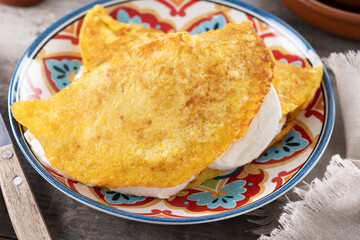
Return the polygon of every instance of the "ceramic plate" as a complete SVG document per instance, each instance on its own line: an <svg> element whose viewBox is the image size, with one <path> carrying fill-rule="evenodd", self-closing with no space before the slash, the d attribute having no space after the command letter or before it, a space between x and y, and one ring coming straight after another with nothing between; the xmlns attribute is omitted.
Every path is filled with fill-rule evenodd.
<svg viewBox="0 0 360 240"><path fill-rule="evenodd" d="M268 149L262 156L245 166L228 172L224 175L207 181L197 188L181 191L175 196L165 200L127 195L87 186L81 183L66 179L42 165L35 157L24 139L23 130L9 112L13 132L22 151L30 163L44 178L61 191L73 198L87 205L110 214L139 221L168 224L185 224L207 222L233 217L255 209L270 202L286 192L298 182L313 168L325 149L332 131L334 120L334 102L329 79L325 69L322 84L308 108L300 113L297 119L297 124L285 138L284 141ZM35 40L19 62L12 79L9 95L9 107L15 101L47 98L69 85L82 64L79 52L78 39L84 14L96 3L102 4L112 16L119 21L140 24L144 26L163 30L164 32L187 31L194 34L213 29L221 28L229 22L251 21L259 35L272 51L276 59L303 67L310 65L317 66L322 64L318 56L308 43L290 27L275 17L264 11L244 3L233 1L158 0L156 1L102 1L89 4L67 15L52 25Z"/></svg>

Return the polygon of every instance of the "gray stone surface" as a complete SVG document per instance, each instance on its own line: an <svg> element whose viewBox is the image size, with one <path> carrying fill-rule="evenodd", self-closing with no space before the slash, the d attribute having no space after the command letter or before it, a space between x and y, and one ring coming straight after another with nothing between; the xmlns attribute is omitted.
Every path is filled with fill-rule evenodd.
<svg viewBox="0 0 360 240"><path fill-rule="evenodd" d="M29 180L46 222L54 239L198 239L257 239L249 231L258 226L247 221L245 215L226 220L212 223L186 226L170 226L141 223L119 218L97 211L75 201L57 190L44 180L19 153L22 166ZM54 0L47 0L39 4L29 7L11 7L0 4L0 111L8 125L7 100L8 88L11 77L17 63L26 49L37 36L41 32L52 23L67 13L89 2L85 0L79 0L75 1L67 0L58 1ZM295 16L285 8L279 0L264 1L260 0L246 1L271 13L283 20L298 31L315 49L321 57L326 57L332 52L338 52L360 49L360 42L342 38L326 33L307 24ZM333 134L328 147L318 164L305 179L308 183L316 177L322 177L331 156L337 153L345 157L343 125L340 111L336 112L336 121ZM0 239L12 239L16 238L2 198L0 196ZM277 200L270 204L270 208L277 209L272 217L277 218L281 211L282 202ZM338 101L337 88L333 85L336 103ZM339 110L338 102L336 107Z"/></svg>

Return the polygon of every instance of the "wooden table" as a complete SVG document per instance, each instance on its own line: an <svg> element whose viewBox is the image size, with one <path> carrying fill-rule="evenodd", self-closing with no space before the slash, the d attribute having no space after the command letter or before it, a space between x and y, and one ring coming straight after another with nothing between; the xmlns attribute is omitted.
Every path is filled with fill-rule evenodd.
<svg viewBox="0 0 360 240"><path fill-rule="evenodd" d="M50 185L36 172L18 150L20 160L50 231L54 239L158 239L257 239L250 231L258 226L247 221L247 216L241 216L226 220L212 223L186 226L171 226L148 224L123 219L106 214L88 207L68 197ZM39 4L29 7L11 7L0 4L0 110L9 128L7 101L9 83L14 69L22 54L34 39L47 27L62 16L90 1L84 0L73 1L69 0L58 1L54 0L47 0ZM298 31L315 49L321 57L326 57L332 52L342 52L351 49L360 50L360 42L346 39L331 35L315 28L307 24L295 16L284 7L279 0L266 1L258 0L246 0L246 1L271 13L283 20ZM337 153L345 157L343 126L340 110L337 113L333 135L328 147L319 163L305 179L308 183L316 177L322 177L331 156ZM3 199L0 196L0 239L16 239ZM273 209L279 209L284 204L278 200L270 204ZM336 103L338 102L337 90L333 83ZM282 210L278 210L274 215L276 219ZM337 104L337 110L341 109Z"/></svg>

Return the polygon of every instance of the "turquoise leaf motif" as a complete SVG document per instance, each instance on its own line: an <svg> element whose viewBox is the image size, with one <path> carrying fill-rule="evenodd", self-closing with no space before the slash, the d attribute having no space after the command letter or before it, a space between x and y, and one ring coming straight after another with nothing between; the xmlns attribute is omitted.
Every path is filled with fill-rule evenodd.
<svg viewBox="0 0 360 240"><path fill-rule="evenodd" d="M49 59L44 62L51 73L51 78L55 83L58 88L60 90L70 85L74 77L79 70L82 64L79 60L62 60L60 61L58 60Z"/></svg>
<svg viewBox="0 0 360 240"><path fill-rule="evenodd" d="M268 161L272 159L278 160L286 156L291 156L294 152L305 148L310 143L305 139L301 138L301 134L300 133L293 130L292 129L288 135L287 135L282 143L280 148L278 148L274 146L270 147L265 153L256 160L258 162L264 162Z"/></svg>
<svg viewBox="0 0 360 240"><path fill-rule="evenodd" d="M210 30L214 30L222 28L226 25L226 20L223 15L215 15L211 20L202 22L199 26L194 28L190 33L192 35L200 33L209 31Z"/></svg>
<svg viewBox="0 0 360 240"><path fill-rule="evenodd" d="M299 61L294 61L289 64L295 65L301 67L302 67L302 62L298 60Z"/></svg>
<svg viewBox="0 0 360 240"><path fill-rule="evenodd" d="M294 61L289 63L287 59L283 58L282 58L278 60L288 64L296 65L297 66L302 67L302 62L300 60Z"/></svg>
<svg viewBox="0 0 360 240"><path fill-rule="evenodd" d="M136 196L128 195L113 191L107 191L103 189L101 189L101 193L105 196L105 201L111 204L120 204L122 203L131 204L142 201L146 198L142 196Z"/></svg>
<svg viewBox="0 0 360 240"><path fill-rule="evenodd" d="M150 24L145 22L142 22L141 18L138 16L133 16L131 19L130 17L126 11L122 10L119 10L117 14L117 20L120 22L128 23L133 23L141 25L145 27L150 27Z"/></svg>
<svg viewBox="0 0 360 240"><path fill-rule="evenodd" d="M246 190L246 189L242 187L246 184L246 180L239 180L226 185L222 188L220 192L225 193L225 194L215 196L215 198L213 192L202 192L193 194L188 196L187 199L193 201L197 201L198 206L199 205L205 205L210 209L214 209L220 206L224 208L229 209L233 208L236 206L236 202L244 199L245 197L241 194L247 191Z"/></svg>

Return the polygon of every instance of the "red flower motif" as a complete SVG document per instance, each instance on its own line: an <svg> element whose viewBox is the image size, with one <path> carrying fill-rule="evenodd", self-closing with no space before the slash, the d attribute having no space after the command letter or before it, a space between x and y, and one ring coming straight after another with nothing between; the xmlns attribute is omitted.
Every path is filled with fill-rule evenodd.
<svg viewBox="0 0 360 240"><path fill-rule="evenodd" d="M183 6L178 10L170 3L168 1L164 0L156 0L161 3L170 9L170 15L173 16L180 15L178 16L184 17L186 15L185 12L186 9L195 3L199 1L197 0L193 0L189 1Z"/></svg>
<svg viewBox="0 0 360 240"><path fill-rule="evenodd" d="M283 54L281 51L277 50L272 50L272 52L276 60L283 61L289 64L294 64L302 67L306 67L306 64L304 59L296 55L288 54Z"/></svg>

